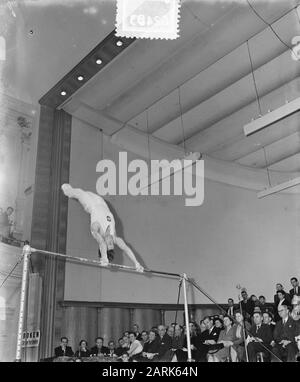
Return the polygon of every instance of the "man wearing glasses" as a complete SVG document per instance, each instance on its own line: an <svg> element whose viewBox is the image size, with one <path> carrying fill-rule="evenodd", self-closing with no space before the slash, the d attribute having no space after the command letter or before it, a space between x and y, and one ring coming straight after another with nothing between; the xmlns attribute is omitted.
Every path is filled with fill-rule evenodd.
<svg viewBox="0 0 300 382"><path fill-rule="evenodd" d="M273 335L274 339L272 343L273 349L274 354L278 356L282 361L295 362L295 357L297 352L297 348L295 338L297 334L297 326L296 322L290 317L287 305L279 305L278 308L278 312L280 319L276 324Z"/></svg>

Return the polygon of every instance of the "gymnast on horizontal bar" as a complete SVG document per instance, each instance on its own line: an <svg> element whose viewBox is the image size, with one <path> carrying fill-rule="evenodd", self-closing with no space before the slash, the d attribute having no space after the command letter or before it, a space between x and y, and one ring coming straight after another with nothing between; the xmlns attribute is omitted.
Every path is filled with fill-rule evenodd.
<svg viewBox="0 0 300 382"><path fill-rule="evenodd" d="M115 226L115 221L114 217L105 201L101 196L89 191L85 191L79 188L74 188L69 184L63 184L61 187L64 193L67 197L76 199L82 206L86 212L90 214L90 228L92 236L94 237L98 244L101 256L100 261L103 266L107 266L109 264L108 255L113 257L114 251L114 245L117 245L129 258L135 264L135 271L142 272L145 270L137 260L134 254L122 238L117 236Z"/></svg>

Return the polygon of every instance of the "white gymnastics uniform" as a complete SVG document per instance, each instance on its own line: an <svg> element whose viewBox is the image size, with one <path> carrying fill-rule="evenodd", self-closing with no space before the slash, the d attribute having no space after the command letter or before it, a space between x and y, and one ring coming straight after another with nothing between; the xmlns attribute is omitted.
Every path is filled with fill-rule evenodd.
<svg viewBox="0 0 300 382"><path fill-rule="evenodd" d="M110 228L110 233L114 238L116 235L115 226L115 222L114 217L110 211L104 199L100 196L93 193L89 191L85 191L84 193L80 195L80 201L82 205L86 212L90 213L90 221L91 225L94 223L98 223L101 228L101 235L104 236L108 227Z"/></svg>

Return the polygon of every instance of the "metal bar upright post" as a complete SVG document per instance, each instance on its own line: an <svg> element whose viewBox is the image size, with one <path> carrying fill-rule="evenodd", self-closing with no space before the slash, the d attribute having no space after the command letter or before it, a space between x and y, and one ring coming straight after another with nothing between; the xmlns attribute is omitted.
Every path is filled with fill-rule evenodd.
<svg viewBox="0 0 300 382"><path fill-rule="evenodd" d="M24 323L25 303L27 287L28 279L29 260L31 252L31 249L29 245L25 245L23 248L23 263L22 280L21 287L20 302L19 315L18 332L17 337L16 358L16 362L21 362L22 337Z"/></svg>
<svg viewBox="0 0 300 382"><path fill-rule="evenodd" d="M186 274L183 274L183 283L184 301L185 320L186 326L186 330L187 344L188 356L188 360L186 361L190 362L192 361L191 350L190 331L189 324L188 305L187 299L186 282L187 277Z"/></svg>

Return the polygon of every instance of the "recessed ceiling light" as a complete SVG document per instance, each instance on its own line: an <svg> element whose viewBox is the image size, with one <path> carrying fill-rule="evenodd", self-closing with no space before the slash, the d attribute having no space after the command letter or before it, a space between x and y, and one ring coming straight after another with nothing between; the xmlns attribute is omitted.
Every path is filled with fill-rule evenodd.
<svg viewBox="0 0 300 382"><path fill-rule="evenodd" d="M116 45L120 47L121 46L123 45L123 42L119 40L116 42Z"/></svg>
<svg viewBox="0 0 300 382"><path fill-rule="evenodd" d="M65 96L67 94L66 91L61 91L60 95L61 94L63 96Z"/></svg>
<svg viewBox="0 0 300 382"><path fill-rule="evenodd" d="M97 59L96 62L97 65L101 65L102 64L102 60L101 59Z"/></svg>
<svg viewBox="0 0 300 382"><path fill-rule="evenodd" d="M81 75L80 75L76 78L80 81L81 81L85 78Z"/></svg>

